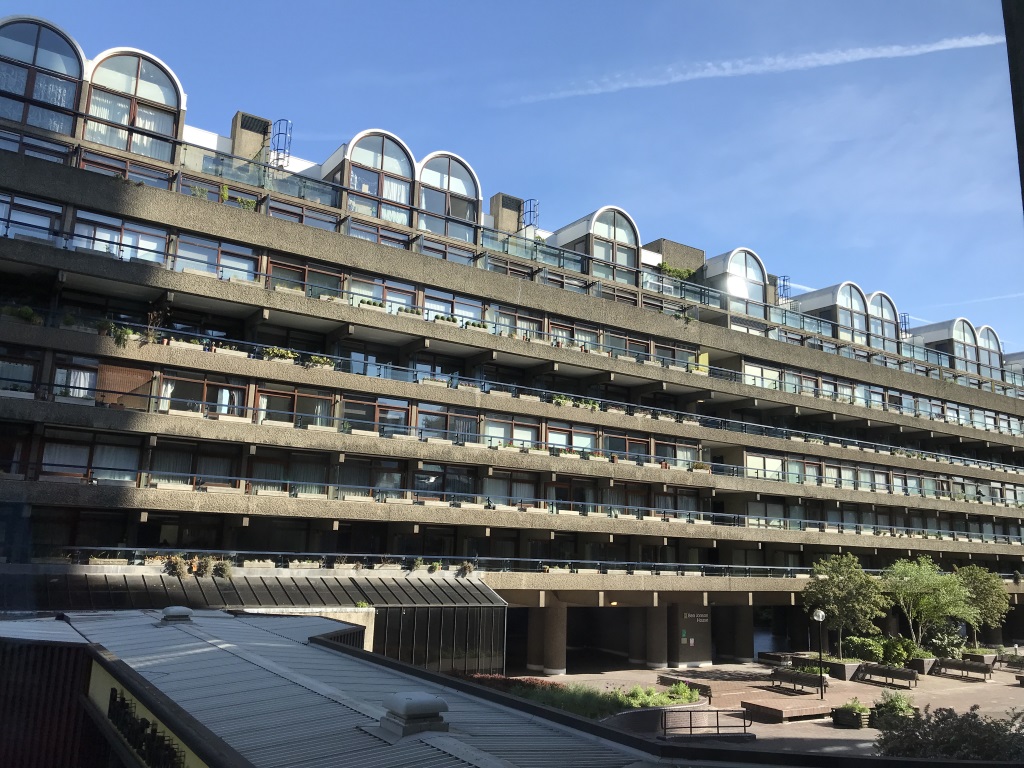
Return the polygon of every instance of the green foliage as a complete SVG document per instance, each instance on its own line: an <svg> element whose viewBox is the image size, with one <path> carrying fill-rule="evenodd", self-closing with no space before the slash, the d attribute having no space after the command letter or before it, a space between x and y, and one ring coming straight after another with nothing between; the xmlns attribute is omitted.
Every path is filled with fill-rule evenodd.
<svg viewBox="0 0 1024 768"><path fill-rule="evenodd" d="M234 200L242 210L254 211L256 210L257 200L243 198L235 196Z"/></svg>
<svg viewBox="0 0 1024 768"><path fill-rule="evenodd" d="M916 560L900 559L882 573L883 588L903 613L910 626L913 640L918 643L929 629L942 625L951 619L976 624L979 620L978 608L971 603L969 593L963 581L953 574L942 573L936 563L926 556L920 556Z"/></svg>
<svg viewBox="0 0 1024 768"><path fill-rule="evenodd" d="M690 269L670 267L662 263L657 266L658 271L663 275L681 280L687 280L693 275L694 270Z"/></svg>
<svg viewBox="0 0 1024 768"><path fill-rule="evenodd" d="M885 615L891 603L881 590L878 581L865 573L857 557L849 553L832 555L815 562L813 569L813 579L805 588L803 594L805 610L810 613L819 608L825 613L825 626L839 634L839 656L843 656L843 635L847 630L876 635L879 631L872 621Z"/></svg>
<svg viewBox="0 0 1024 768"><path fill-rule="evenodd" d="M124 326L113 325L110 329L109 333L115 345L120 348L124 348L126 347L132 332L130 329Z"/></svg>
<svg viewBox="0 0 1024 768"><path fill-rule="evenodd" d="M830 675L830 669L827 667L821 667L817 665L802 665L800 666L793 667L793 671L827 677Z"/></svg>
<svg viewBox="0 0 1024 768"><path fill-rule="evenodd" d="M355 607L360 608L367 608L371 607L369 602L360 600L355 603Z"/></svg>
<svg viewBox="0 0 1024 768"><path fill-rule="evenodd" d="M909 655L909 651L904 638L894 637L885 637L882 643L882 663L886 665L897 667L903 667ZM912 641L908 641L913 646L917 645Z"/></svg>
<svg viewBox="0 0 1024 768"><path fill-rule="evenodd" d="M870 712L870 708L860 702L858 698L855 697L836 708L838 709L847 710L861 714L865 714Z"/></svg>
<svg viewBox="0 0 1024 768"><path fill-rule="evenodd" d="M998 761L1017 762L1024 761L1024 711L1009 710L1007 719L978 715L978 705L973 705L968 712L960 714L949 708L939 708L932 712L927 706L923 713L916 713L912 716L887 718L878 723L880 733L875 742L876 751L880 756L911 758L936 758L952 760Z"/></svg>
<svg viewBox="0 0 1024 768"><path fill-rule="evenodd" d="M931 632L924 646L938 657L943 658L961 659L966 640L957 632L943 629Z"/></svg>
<svg viewBox="0 0 1024 768"><path fill-rule="evenodd" d="M412 571L418 570L424 567L425 563L424 559L421 557L416 557L412 562L410 568L411 572Z"/></svg>
<svg viewBox="0 0 1024 768"><path fill-rule="evenodd" d="M269 360L281 359L296 360L299 354L292 350L278 347L271 346L263 349L263 358Z"/></svg>
<svg viewBox="0 0 1024 768"><path fill-rule="evenodd" d="M901 692L888 689L883 689L881 699L873 704L876 713L882 713L892 715L906 716L913 715L915 711L913 701L908 694Z"/></svg>
<svg viewBox="0 0 1024 768"><path fill-rule="evenodd" d="M851 656L869 662L880 663L883 655L883 646L882 642L873 638L857 637L849 637L846 641L846 652Z"/></svg>
<svg viewBox="0 0 1024 768"><path fill-rule="evenodd" d="M695 703L700 699L700 694L697 689L688 687L684 682L678 682L669 687L668 694L683 703Z"/></svg>
<svg viewBox="0 0 1024 768"><path fill-rule="evenodd" d="M974 620L966 619L972 630L973 644L977 646L977 630L982 625L992 628L1001 626L1009 609L1009 596L999 575L974 564L955 569L954 573L967 590L970 602L977 610L977 616Z"/></svg>

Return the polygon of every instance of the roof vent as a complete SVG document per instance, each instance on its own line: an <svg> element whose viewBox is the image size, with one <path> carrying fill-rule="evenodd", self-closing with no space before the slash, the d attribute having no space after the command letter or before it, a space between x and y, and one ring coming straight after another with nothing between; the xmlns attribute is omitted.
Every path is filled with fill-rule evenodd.
<svg viewBox="0 0 1024 768"><path fill-rule="evenodd" d="M387 712L380 720L380 728L385 734L398 738L424 732L448 732L450 726L441 715L449 709L445 700L436 695L415 691L391 693L383 699L382 703Z"/></svg>
<svg viewBox="0 0 1024 768"><path fill-rule="evenodd" d="M161 625L191 622L193 611L189 608L182 606L170 606L163 609Z"/></svg>

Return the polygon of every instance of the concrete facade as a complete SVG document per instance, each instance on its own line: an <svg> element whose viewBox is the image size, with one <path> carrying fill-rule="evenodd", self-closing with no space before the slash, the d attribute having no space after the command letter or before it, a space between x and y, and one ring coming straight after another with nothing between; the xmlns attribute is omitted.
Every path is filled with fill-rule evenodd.
<svg viewBox="0 0 1024 768"><path fill-rule="evenodd" d="M260 120L240 113L215 147L186 143L183 112L177 118L170 163L89 140L88 82L81 82L73 129L66 135L3 119L0 158L0 375L0 558L8 563L95 558L142 562L158 553L211 551L243 561L434 564L481 578L508 601L525 639L525 668L551 675L565 671L568 647L600 647L652 668L748 659L769 645L804 647L810 642L799 595L816 559L834 552L854 552L872 570L925 553L947 568L975 562L1003 575L1014 606L1003 640L1019 639L1024 495L1024 377L1010 367L980 369L903 337L858 337L836 323L781 307L766 273L760 303L717 292L703 280L704 251L667 240L613 243L635 258L631 269L617 271L597 257L605 208L553 233L519 231L523 200L499 192L484 215L479 189L462 201L475 214L438 216L409 204L409 227L368 213L366 173L347 149L299 174L247 162L265 149ZM652 264L696 271L690 283L667 281ZM141 255L132 239L142 230L161 247ZM212 244L208 263L185 259L200 243ZM32 141L63 148L43 160ZM430 184L410 177L410 201ZM295 358L265 359L282 348ZM104 162L121 175L94 172Z"/></svg>

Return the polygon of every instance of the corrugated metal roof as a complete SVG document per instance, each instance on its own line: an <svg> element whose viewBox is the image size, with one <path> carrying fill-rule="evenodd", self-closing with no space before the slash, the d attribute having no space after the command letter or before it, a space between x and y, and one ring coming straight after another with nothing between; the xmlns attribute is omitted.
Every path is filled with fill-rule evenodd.
<svg viewBox="0 0 1024 768"><path fill-rule="evenodd" d="M50 617L46 618L0 620L0 639L77 643L88 643L77 631L66 623Z"/></svg>
<svg viewBox="0 0 1024 768"><path fill-rule="evenodd" d="M103 645L254 764L268 768L345 768L349 766L414 766L418 768L505 765L529 768L584 766L615 768L637 762L636 753L490 702L350 656L307 643L310 636L334 633L343 623L315 616L285 617L246 614L235 617L216 612L197 612L189 623L160 626L158 611L129 611L103 615L70 613L69 626L91 641ZM402 690L418 690L442 696L450 707L444 718L451 724L451 733L408 737L393 745L359 727L377 725L385 695Z"/></svg>
<svg viewBox="0 0 1024 768"><path fill-rule="evenodd" d="M499 606L506 604L496 593L480 581L470 579L362 577L299 577L276 575L223 578L189 576L183 579L158 574L0 574L0 611L43 611L157 609L173 605L184 605L196 609L214 608L299 607L304 609L352 606L364 601L376 606L410 607L436 605L466 605Z"/></svg>

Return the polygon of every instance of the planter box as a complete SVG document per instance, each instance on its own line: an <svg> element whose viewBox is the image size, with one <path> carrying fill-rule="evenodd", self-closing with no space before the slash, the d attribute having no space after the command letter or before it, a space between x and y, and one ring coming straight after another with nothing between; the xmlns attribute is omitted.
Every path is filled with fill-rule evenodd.
<svg viewBox="0 0 1024 768"><path fill-rule="evenodd" d="M272 289L276 292L281 292L300 296L305 297L305 288L296 288L287 286L277 285Z"/></svg>
<svg viewBox="0 0 1024 768"><path fill-rule="evenodd" d="M445 438L427 437L426 442L433 445L452 445L453 441Z"/></svg>
<svg viewBox="0 0 1024 768"><path fill-rule="evenodd" d="M55 402L69 404L88 406L95 406L95 398L91 397L78 397L58 395L54 397Z"/></svg>
<svg viewBox="0 0 1024 768"><path fill-rule="evenodd" d="M222 486L213 485L209 486L203 486L203 489L208 493L231 494L244 494L244 488L236 486Z"/></svg>
<svg viewBox="0 0 1024 768"><path fill-rule="evenodd" d="M512 398L512 393L507 391L499 390L495 390L491 389L486 393L492 396L499 397Z"/></svg>
<svg viewBox="0 0 1024 768"><path fill-rule="evenodd" d="M524 401L535 402L540 402L540 396L534 395L519 394L517 398Z"/></svg>
<svg viewBox="0 0 1024 768"><path fill-rule="evenodd" d="M195 418L203 418L204 414L199 411L191 411L170 409L166 412L168 415Z"/></svg>
<svg viewBox="0 0 1024 768"><path fill-rule="evenodd" d="M290 561L287 567L290 569L320 569L321 565L319 561Z"/></svg>
<svg viewBox="0 0 1024 768"><path fill-rule="evenodd" d="M831 711L834 726L844 728L864 728L869 727L870 712L861 713L846 709L834 708Z"/></svg>
<svg viewBox="0 0 1024 768"><path fill-rule="evenodd" d="M373 311L381 313L387 314L387 308L363 303L360 303L356 305L359 309Z"/></svg>
<svg viewBox="0 0 1024 768"><path fill-rule="evenodd" d="M467 442L463 444L462 443L462 447L470 448L487 449L490 447L485 443L473 442Z"/></svg>
<svg viewBox="0 0 1024 768"><path fill-rule="evenodd" d="M32 392L26 392L15 390L0 390L0 397L4 397L18 399L27 399L31 400L35 399L35 394Z"/></svg>
<svg viewBox="0 0 1024 768"><path fill-rule="evenodd" d="M244 358L248 358L249 354L248 352L217 347L216 346L211 350L215 353Z"/></svg>
<svg viewBox="0 0 1024 768"><path fill-rule="evenodd" d="M243 560L243 568L271 568L275 567L274 561L270 560Z"/></svg>
<svg viewBox="0 0 1024 768"><path fill-rule="evenodd" d="M433 379L421 379L419 383L424 385L447 388L449 387L449 382Z"/></svg>
<svg viewBox="0 0 1024 768"><path fill-rule="evenodd" d="M349 502L368 502L373 503L375 499L371 496L367 495L342 494L342 501Z"/></svg>
<svg viewBox="0 0 1024 768"><path fill-rule="evenodd" d="M997 658L997 654L987 654L979 653L966 652L962 653L962 660L969 661L980 662L991 665L994 665Z"/></svg>
<svg viewBox="0 0 1024 768"><path fill-rule="evenodd" d="M378 431L374 430L356 429L354 428L348 433L354 436L373 437L378 437L380 436Z"/></svg>
<svg viewBox="0 0 1024 768"><path fill-rule="evenodd" d="M937 658L931 657L927 658L914 658L910 659L906 662L906 666L918 672L919 675L925 675L929 674L934 666L937 662Z"/></svg>
<svg viewBox="0 0 1024 768"><path fill-rule="evenodd" d="M128 560L121 558L106 558L90 557L88 560L89 565L123 566L128 565Z"/></svg>
<svg viewBox="0 0 1024 768"><path fill-rule="evenodd" d="M262 359L265 361L281 364L292 365L298 365L298 360L294 358L273 358L264 356Z"/></svg>
<svg viewBox="0 0 1024 768"><path fill-rule="evenodd" d="M603 463L608 463L609 459L606 457L588 456L588 461Z"/></svg>
<svg viewBox="0 0 1024 768"><path fill-rule="evenodd" d="M257 489L253 492L258 496L278 497L287 498L289 495L287 491L264 489Z"/></svg>

